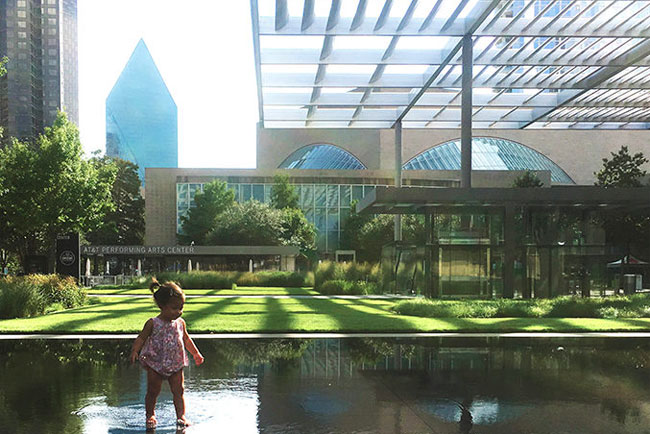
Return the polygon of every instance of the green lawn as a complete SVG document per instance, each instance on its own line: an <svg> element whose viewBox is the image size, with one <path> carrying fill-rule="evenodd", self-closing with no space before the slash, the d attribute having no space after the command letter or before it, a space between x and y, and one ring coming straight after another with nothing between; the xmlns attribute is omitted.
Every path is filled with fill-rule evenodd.
<svg viewBox="0 0 650 434"><path fill-rule="evenodd" d="M249 295L319 295L319 293L310 287L239 287L235 290L229 289L184 289L185 294L190 295L240 295L244 296ZM152 295L149 289L88 289L87 292L90 295Z"/></svg>
<svg viewBox="0 0 650 434"><path fill-rule="evenodd" d="M237 297L224 299L198 298L190 299L186 305L184 317L191 332L323 332L399 332L472 331L495 332L528 331L637 331L650 330L650 319L625 319L611 320L587 318L546 318L542 319L522 318L461 319L455 318L436 319L397 315L387 310L394 302L385 300L295 299L258 299ZM158 309L150 299L101 298L96 304L27 319L0 320L0 333L38 332L45 333L134 333L140 330L147 318L158 314Z"/></svg>

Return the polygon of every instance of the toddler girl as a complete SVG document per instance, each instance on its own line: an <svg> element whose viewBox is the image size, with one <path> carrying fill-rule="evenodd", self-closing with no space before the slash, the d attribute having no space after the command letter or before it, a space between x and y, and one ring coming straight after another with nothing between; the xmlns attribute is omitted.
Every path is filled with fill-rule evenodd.
<svg viewBox="0 0 650 434"><path fill-rule="evenodd" d="M189 350L193 357L196 365L202 364L204 359L188 334L184 320L180 318L185 300L185 296L181 288L173 282L166 282L160 285L154 277L150 289L154 294L154 298L161 311L159 315L148 320L133 345L130 357L132 363L139 358L141 364L147 371L147 391L145 399L146 419L146 429L155 429L157 422L155 415L155 406L157 398L160 392L163 380L167 379L172 393L177 419L177 425L184 427L190 425L185 416L184 385L183 367L189 364L185 349Z"/></svg>

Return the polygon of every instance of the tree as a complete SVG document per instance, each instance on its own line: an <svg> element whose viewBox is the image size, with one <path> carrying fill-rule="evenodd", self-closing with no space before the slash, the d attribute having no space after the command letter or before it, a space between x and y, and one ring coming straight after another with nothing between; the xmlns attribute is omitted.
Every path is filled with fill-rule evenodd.
<svg viewBox="0 0 650 434"><path fill-rule="evenodd" d="M601 223L605 231L607 242L613 244L621 246L625 249L625 257L629 257L635 250L643 251L647 254L647 242L650 232L650 217L647 213L641 214L633 214L625 210L615 210L602 213L597 220ZM597 178L595 185L607 188L621 188L638 187L642 185L641 178L646 175L646 171L641 169L642 165L648 162L641 152L630 156L627 146L622 146L618 153L611 153L612 159L603 158L603 168L595 174ZM620 284L622 284L623 267L620 267Z"/></svg>
<svg viewBox="0 0 650 434"><path fill-rule="evenodd" d="M111 191L111 197L114 208L107 213L101 225L97 229L86 234L86 239L93 244L124 245L138 245L143 243L145 226L144 215L144 200L140 192L140 181L138 175L138 166L131 162L118 158L106 156L100 157L96 153L91 161L99 172L107 170L116 171L116 176Z"/></svg>
<svg viewBox="0 0 650 434"><path fill-rule="evenodd" d="M181 217L182 231L177 236L180 243L188 245L193 242L198 245L204 245L208 244L206 237L211 230L215 227L218 216L234 204L234 192L228 188L226 182L217 179L203 186L203 192L197 192L194 198L195 206L190 209L187 217Z"/></svg>
<svg viewBox="0 0 650 434"><path fill-rule="evenodd" d="M311 256L315 250L315 244L316 232L314 226L306 218L302 210L294 208L286 208L281 210L282 215L280 241L284 245L298 246L301 252L307 256Z"/></svg>
<svg viewBox="0 0 650 434"><path fill-rule="evenodd" d="M5 55L4 57L0 58L0 78L4 76L7 72L6 67L5 65L8 63L8 59ZM3 136L3 130L1 126L0 128L0 140L2 140Z"/></svg>
<svg viewBox="0 0 650 434"><path fill-rule="evenodd" d="M383 246L394 240L394 216L386 214L375 216L357 214L356 209L356 202L353 201L350 215L346 221L341 238L341 248L356 250L357 261L370 262L376 262L380 260ZM421 245L424 241L424 221L423 216L409 215L402 215L403 241Z"/></svg>
<svg viewBox="0 0 650 434"><path fill-rule="evenodd" d="M297 194L293 185L289 183L289 177L284 174L276 174L274 177L274 183L271 192L271 207L282 211L282 227L279 239L283 245L290 245L299 246L302 253L307 256L311 256L315 250L315 242L316 232L314 226L306 218L303 211L299 208L299 195Z"/></svg>
<svg viewBox="0 0 650 434"><path fill-rule="evenodd" d="M287 245L299 247L303 253L308 253L314 250L315 231L312 224L307 221L301 210L289 208L280 210L254 200L241 203L235 203L218 216L211 232L207 235L207 239L210 244L221 245L247 245L251 246L260 245L276 246Z"/></svg>
<svg viewBox="0 0 650 434"><path fill-rule="evenodd" d="M45 134L39 136L33 146L14 139L0 151L0 239L1 247L17 254L23 267L28 255L48 253L53 264L56 234L68 232L85 232L96 229L101 223L105 215L112 207L110 193L115 177L114 170L99 171L91 162L82 159L82 148L76 126L69 121L64 113L59 113L52 127L46 128Z"/></svg>
<svg viewBox="0 0 650 434"><path fill-rule="evenodd" d="M215 220L214 226L206 238L209 244L220 245L255 245L276 246L281 244L280 237L282 230L282 212L265 204L253 200L242 203L235 203L223 211Z"/></svg>
<svg viewBox="0 0 650 434"><path fill-rule="evenodd" d="M535 173L527 169L523 174L517 177L513 182L512 187L517 188L534 188L543 187L543 182L539 179Z"/></svg>
<svg viewBox="0 0 650 434"><path fill-rule="evenodd" d="M595 173L597 180L595 185L605 187L637 187L641 186L641 178L646 175L646 171L641 169L642 165L649 161L642 153L630 154L627 146L622 146L618 153L611 153L612 159L603 158L603 167L600 171Z"/></svg>
<svg viewBox="0 0 650 434"><path fill-rule="evenodd" d="M271 205L277 209L283 209L288 208L299 209L299 197L295 190L294 186L289 183L289 176L282 174L276 174L274 177L274 183L271 192Z"/></svg>
<svg viewBox="0 0 650 434"><path fill-rule="evenodd" d="M9 59L5 56L1 58L0 59L0 77L4 76L7 72L6 67L7 62L8 64Z"/></svg>

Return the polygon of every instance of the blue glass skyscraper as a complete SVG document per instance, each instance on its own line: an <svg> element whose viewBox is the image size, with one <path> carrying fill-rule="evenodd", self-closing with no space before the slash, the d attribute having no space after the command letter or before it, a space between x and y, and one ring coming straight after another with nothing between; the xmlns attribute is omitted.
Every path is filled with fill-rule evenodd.
<svg viewBox="0 0 650 434"><path fill-rule="evenodd" d="M114 157L118 157L132 162L138 165L140 178L144 184L144 168L149 167L158 167L173 168L178 167L178 146L177 107L144 41L141 38L106 101L106 155Z"/></svg>

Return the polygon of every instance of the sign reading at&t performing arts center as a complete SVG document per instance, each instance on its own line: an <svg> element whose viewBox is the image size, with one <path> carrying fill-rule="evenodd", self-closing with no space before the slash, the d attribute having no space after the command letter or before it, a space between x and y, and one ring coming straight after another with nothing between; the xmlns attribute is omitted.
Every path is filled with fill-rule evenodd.
<svg viewBox="0 0 650 434"><path fill-rule="evenodd" d="M295 246L182 246L174 245L140 246L98 245L81 246L81 254L89 256L92 255L134 255L138 256L157 255L297 255L299 252L299 248Z"/></svg>

